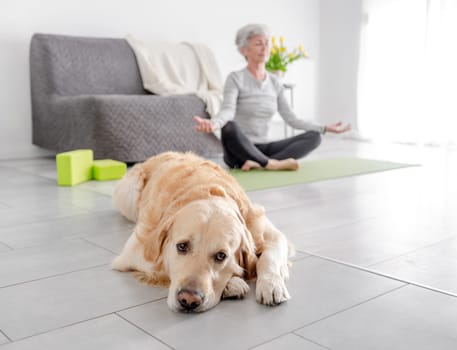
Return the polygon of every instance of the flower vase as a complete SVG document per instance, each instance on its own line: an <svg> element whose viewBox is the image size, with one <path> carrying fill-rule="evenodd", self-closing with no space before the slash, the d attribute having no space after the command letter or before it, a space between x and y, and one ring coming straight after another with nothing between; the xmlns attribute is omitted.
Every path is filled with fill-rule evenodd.
<svg viewBox="0 0 457 350"><path fill-rule="evenodd" d="M284 78L285 72L281 70L274 70L276 71L272 71L273 76L274 75L281 80Z"/></svg>

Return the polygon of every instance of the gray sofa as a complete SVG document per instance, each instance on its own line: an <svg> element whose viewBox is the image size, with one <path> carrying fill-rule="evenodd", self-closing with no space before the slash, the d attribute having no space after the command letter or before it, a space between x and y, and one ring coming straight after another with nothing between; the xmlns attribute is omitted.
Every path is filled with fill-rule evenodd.
<svg viewBox="0 0 457 350"><path fill-rule="evenodd" d="M31 40L30 58L33 139L35 145L57 152L83 148L93 149L95 159L110 158L131 163L142 161L153 155L167 150L192 151L203 156L212 157L221 153L221 146L219 141L214 135L195 132L192 116L197 115L208 117L204 104L197 96L185 95L164 97L151 94L143 89L142 82L135 56L125 39L117 38L94 38L44 34L34 34Z"/></svg>

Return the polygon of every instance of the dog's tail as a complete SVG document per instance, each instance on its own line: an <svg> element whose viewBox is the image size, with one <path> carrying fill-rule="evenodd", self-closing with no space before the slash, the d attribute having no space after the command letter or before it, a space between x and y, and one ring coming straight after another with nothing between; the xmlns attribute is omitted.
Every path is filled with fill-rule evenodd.
<svg viewBox="0 0 457 350"><path fill-rule="evenodd" d="M113 195L113 203L116 209L120 211L126 218L134 222L136 222L138 214L138 204L142 190L143 190L145 181L145 174L140 163L131 169L120 181L115 188Z"/></svg>

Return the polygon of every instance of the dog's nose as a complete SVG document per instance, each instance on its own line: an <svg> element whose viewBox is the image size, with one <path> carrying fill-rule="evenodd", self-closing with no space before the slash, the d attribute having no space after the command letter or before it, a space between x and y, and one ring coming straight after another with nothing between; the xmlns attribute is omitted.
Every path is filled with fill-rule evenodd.
<svg viewBox="0 0 457 350"><path fill-rule="evenodd" d="M191 311L195 309L201 305L203 301L203 297L202 293L193 290L183 289L178 293L177 297L180 304L186 311Z"/></svg>

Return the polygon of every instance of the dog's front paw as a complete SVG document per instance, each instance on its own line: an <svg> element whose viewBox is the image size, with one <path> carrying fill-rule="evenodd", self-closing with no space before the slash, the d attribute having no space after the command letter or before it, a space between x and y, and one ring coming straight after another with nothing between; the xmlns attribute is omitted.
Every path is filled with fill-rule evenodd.
<svg viewBox="0 0 457 350"><path fill-rule="evenodd" d="M233 276L229 281L226 286L223 292L222 297L223 299L232 298L241 298L246 294L248 293L249 289L250 289L248 285L243 279L239 277Z"/></svg>
<svg viewBox="0 0 457 350"><path fill-rule="evenodd" d="M289 293L285 285L284 280L281 276L271 274L258 277L256 285L256 299L259 303L267 305L276 305L286 301L290 299Z"/></svg>
<svg viewBox="0 0 457 350"><path fill-rule="evenodd" d="M289 264L287 265L282 265L280 268L280 275L284 281L289 279Z"/></svg>

